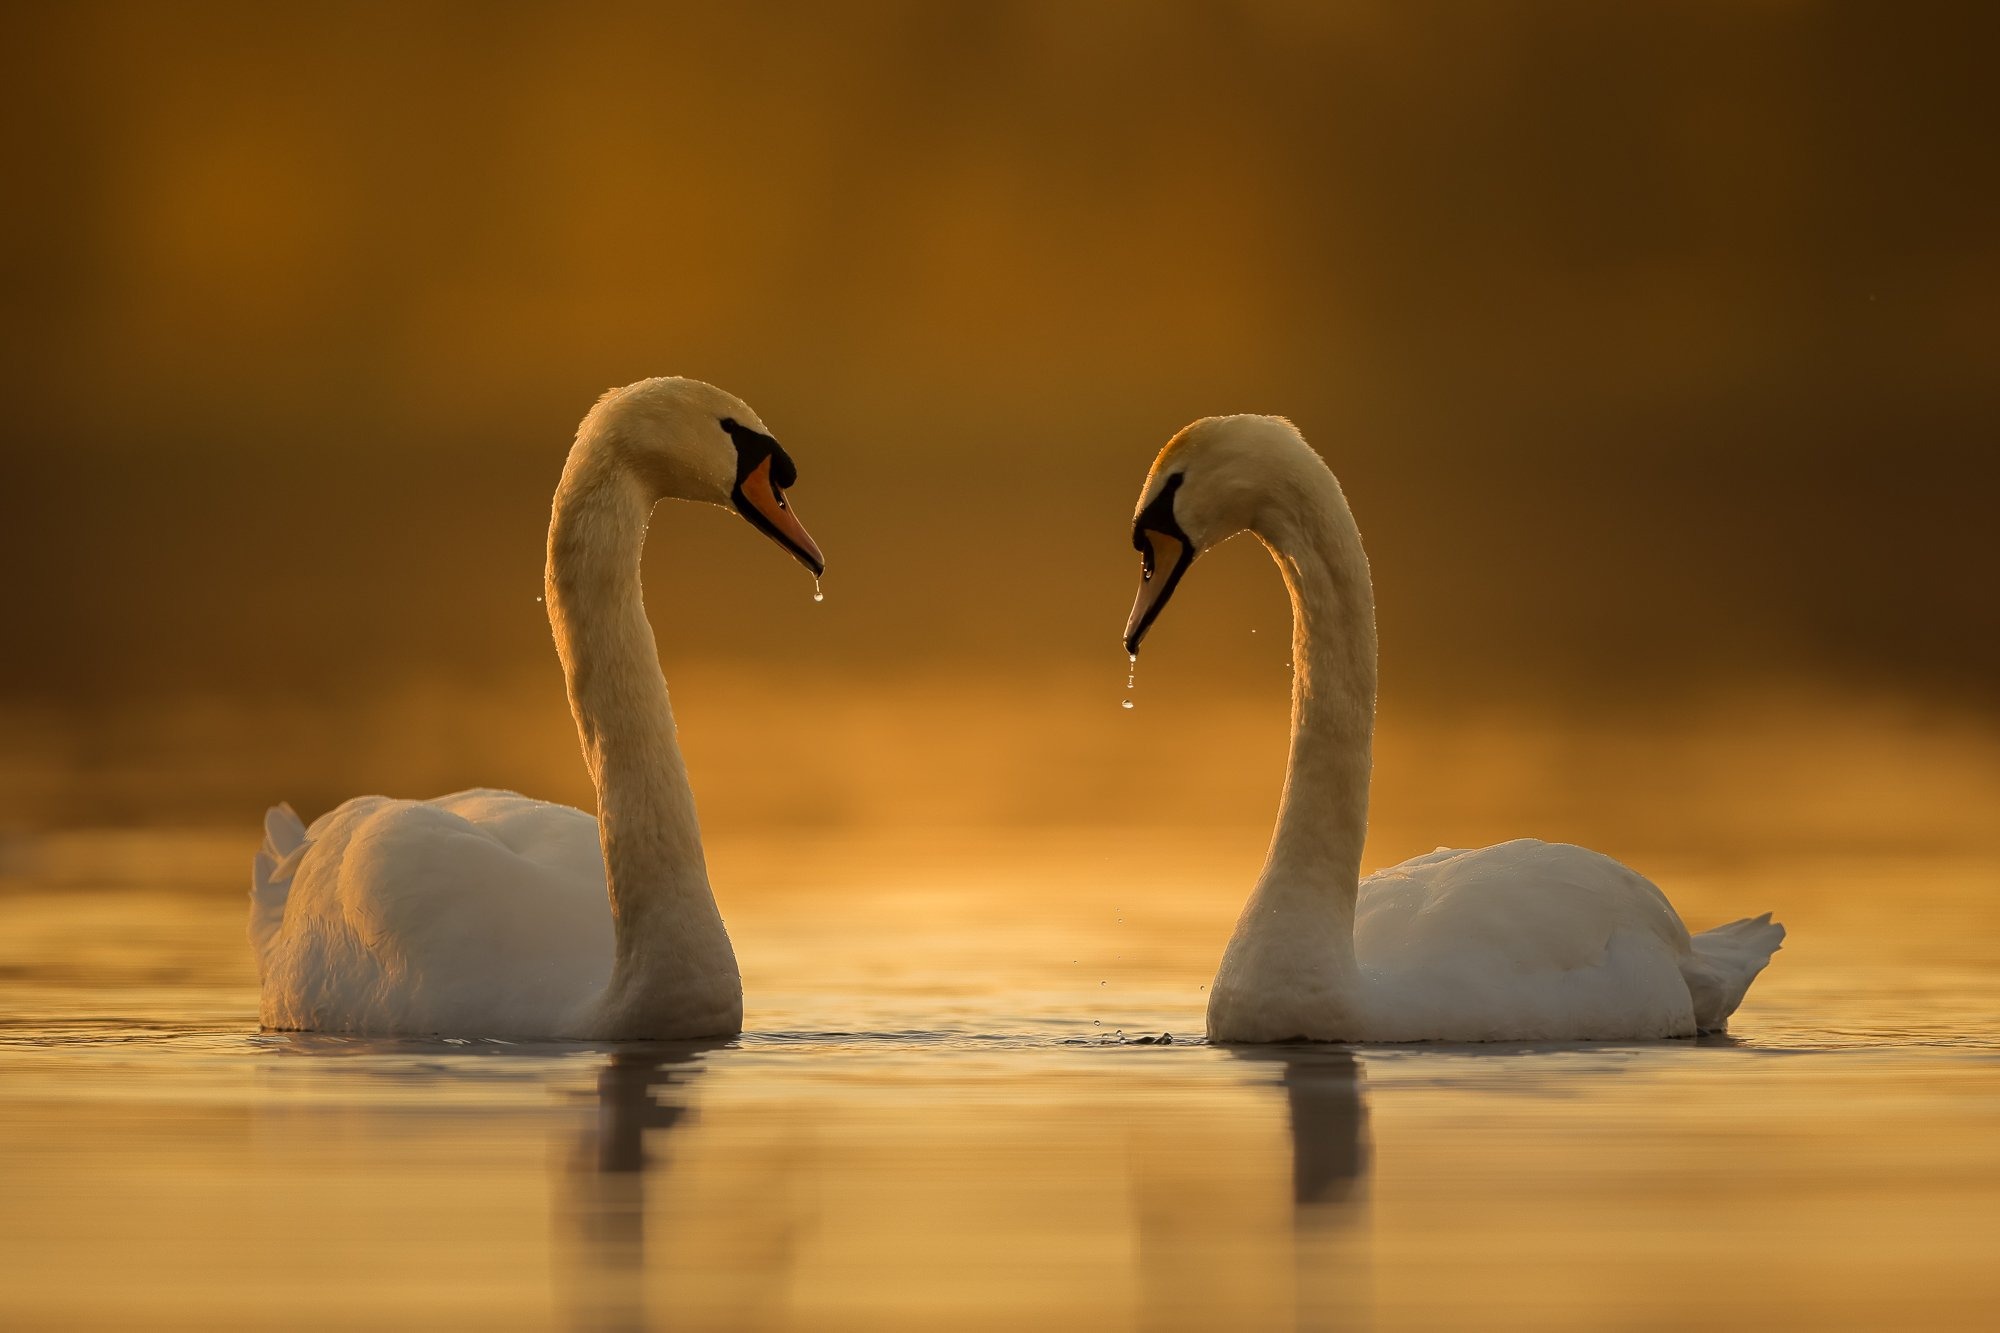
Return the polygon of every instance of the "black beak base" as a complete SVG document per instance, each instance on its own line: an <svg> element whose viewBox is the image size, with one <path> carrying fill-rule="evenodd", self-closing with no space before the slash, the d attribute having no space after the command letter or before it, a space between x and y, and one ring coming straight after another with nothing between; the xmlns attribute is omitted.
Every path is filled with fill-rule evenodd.
<svg viewBox="0 0 2000 1333"><path fill-rule="evenodd" d="M1167 478L1160 491L1134 521L1133 544L1142 556L1142 585L1123 643L1129 656L1136 656L1144 637L1164 609L1198 552L1174 516L1173 499L1183 480L1183 474L1176 473ZM1161 550L1171 554L1171 568L1159 569Z"/></svg>
<svg viewBox="0 0 2000 1333"><path fill-rule="evenodd" d="M803 527L790 531L753 503L745 489L768 459L767 477L773 496L780 508L784 508L784 490L796 484L798 473L794 461L774 438L744 426L732 419L724 419L720 424L736 445L737 467L730 500L740 514L755 527L791 553L810 569L816 578L824 574L824 563L808 539L802 543Z"/></svg>

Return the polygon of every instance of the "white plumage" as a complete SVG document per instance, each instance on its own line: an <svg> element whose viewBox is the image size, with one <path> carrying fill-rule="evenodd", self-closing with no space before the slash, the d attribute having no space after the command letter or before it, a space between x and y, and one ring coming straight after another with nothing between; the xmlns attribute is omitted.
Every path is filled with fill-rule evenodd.
<svg viewBox="0 0 2000 1333"><path fill-rule="evenodd" d="M824 562L782 495L796 469L742 402L698 381L657 378L607 393L581 424L553 504L545 598L586 761L598 792L599 815L485 788L424 801L361 796L304 827L288 805L272 808L254 865L249 935L262 975L261 1022L268 1029L539 1038L683 1038L733 1035L741 1029L742 995L734 954L707 880L698 823L640 586L639 559L654 502L673 497L733 506L818 573Z"/></svg>
<svg viewBox="0 0 2000 1333"><path fill-rule="evenodd" d="M251 943L264 961L262 1019L264 1027L380 1033L522 1036L584 1036L611 975L614 940L596 819L581 810L482 788L422 802L375 796L353 799L302 829L287 805L272 812L258 870Z"/></svg>
<svg viewBox="0 0 2000 1333"><path fill-rule="evenodd" d="M1359 866L1366 832L1376 683L1376 635L1372 585L1358 530L1336 479L1289 422L1272 416L1205 418L1175 436L1155 462L1142 494L1133 532L1146 572L1126 635L1133 654L1195 556L1239 532L1250 531L1272 551L1293 603L1295 684L1291 749L1278 823L1263 871L1239 920L1210 993L1208 1031L1214 1041L1448 1041L1652 1039L1721 1030L1786 933L1765 914L1691 936L1672 905L1649 880L1609 857L1577 846L1526 839L1477 850L1439 849L1361 880Z"/></svg>
<svg viewBox="0 0 2000 1333"><path fill-rule="evenodd" d="M1476 850L1441 850L1373 874L1360 883L1354 933L1369 1039L1466 1041L1670 1037L1720 1029L1785 933L1766 915L1691 937L1668 899L1649 880L1609 857L1581 847L1524 839Z"/></svg>

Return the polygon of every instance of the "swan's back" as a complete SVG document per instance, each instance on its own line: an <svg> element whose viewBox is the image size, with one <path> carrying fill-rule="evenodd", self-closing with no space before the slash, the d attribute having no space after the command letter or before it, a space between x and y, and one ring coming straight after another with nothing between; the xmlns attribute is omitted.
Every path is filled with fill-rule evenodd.
<svg viewBox="0 0 2000 1333"><path fill-rule="evenodd" d="M610 976L613 939L595 819L580 811L493 790L473 790L429 801L358 797L314 822L297 847L284 847L285 821L276 816L253 886L251 933L263 975L262 1023L268 1028L375 1032L555 1036L602 992Z"/></svg>
<svg viewBox="0 0 2000 1333"><path fill-rule="evenodd" d="M1698 1023L1683 965L1693 958L1690 936L1671 904L1652 882L1607 856L1580 847L1525 839L1476 850L1441 850L1377 873L1362 882L1357 903L1355 947L1362 974L1370 1040L1545 1040L1636 1039L1694 1035Z"/></svg>

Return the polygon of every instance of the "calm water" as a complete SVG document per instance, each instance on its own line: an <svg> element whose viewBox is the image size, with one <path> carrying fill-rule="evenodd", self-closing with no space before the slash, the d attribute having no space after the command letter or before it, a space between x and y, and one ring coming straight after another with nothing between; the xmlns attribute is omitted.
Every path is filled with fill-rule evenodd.
<svg viewBox="0 0 2000 1333"><path fill-rule="evenodd" d="M746 972L751 1032L726 1046L602 1048L260 1035L235 883L247 835L88 833L14 849L0 909L0 1306L12 1327L832 1328L1987 1327L2000 1296L1992 1249L2000 1230L2000 963L1992 860L1869 855L1650 866L1698 926L1739 910L1780 909L1794 934L1726 1040L1644 1046L1227 1050L1201 1043L1202 990L1259 849L1254 834L1203 844L1111 829L1099 835L754 848L719 842L712 854Z"/></svg>

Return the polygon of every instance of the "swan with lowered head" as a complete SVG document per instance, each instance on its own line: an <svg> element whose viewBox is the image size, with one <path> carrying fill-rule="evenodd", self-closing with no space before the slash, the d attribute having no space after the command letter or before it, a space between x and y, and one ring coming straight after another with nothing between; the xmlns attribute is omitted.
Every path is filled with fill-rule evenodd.
<svg viewBox="0 0 2000 1333"><path fill-rule="evenodd" d="M502 791L473 790L426 801L360 796L304 827L287 805L268 812L265 844L255 860L249 933L262 978L261 1022L266 1029L526 1038L657 1039L733 1036L741 1030L742 992L735 956L708 882L697 816L642 595L639 566L651 510L664 497L732 507L819 575L824 559L784 497L797 469L754 412L734 396L694 380L657 377L605 393L582 421L554 497L545 580L547 608L583 752L597 794L598 816Z"/></svg>
<svg viewBox="0 0 2000 1333"><path fill-rule="evenodd" d="M1283 418L1250 415L1202 419L1178 433L1158 455L1142 491L1133 527L1143 575L1124 640L1133 656L1197 555L1244 530L1265 544L1279 566L1292 602L1294 686L1290 753L1277 824L1262 872L1229 942L1208 999L1208 1036L1217 1042L1338 1041L1358 1042L1657 1039L1721 1030L1786 933L1765 914L1691 936L1667 898L1648 880L1604 854L1527 838L1477 850L1440 849L1362 879L1360 870L1367 820L1377 673L1373 590L1361 538L1337 480L1293 426Z"/></svg>

